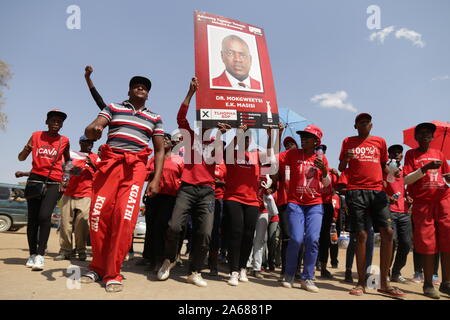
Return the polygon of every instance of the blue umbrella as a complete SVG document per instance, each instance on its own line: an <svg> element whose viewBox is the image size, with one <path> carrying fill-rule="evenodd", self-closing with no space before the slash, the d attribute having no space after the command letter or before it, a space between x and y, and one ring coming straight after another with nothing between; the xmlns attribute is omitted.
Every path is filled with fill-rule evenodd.
<svg viewBox="0 0 450 320"><path fill-rule="evenodd" d="M293 137L296 141L300 148L300 140L299 135L295 132L304 129L308 125L313 123L302 116L288 108L279 108L279 119L285 126L281 140L281 144L285 138L289 136ZM284 146L280 146L281 149L284 150Z"/></svg>

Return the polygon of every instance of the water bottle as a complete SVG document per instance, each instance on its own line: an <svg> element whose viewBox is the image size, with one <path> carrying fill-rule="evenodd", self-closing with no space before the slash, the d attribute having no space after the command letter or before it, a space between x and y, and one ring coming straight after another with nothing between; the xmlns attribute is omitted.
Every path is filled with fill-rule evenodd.
<svg viewBox="0 0 450 320"><path fill-rule="evenodd" d="M337 244L338 242L338 236L336 227L336 223L333 222L330 227L330 238L331 244Z"/></svg>
<svg viewBox="0 0 450 320"><path fill-rule="evenodd" d="M73 166L72 162L70 161L66 163L64 167L63 178L63 182L65 182L69 181L70 177L70 171L72 170Z"/></svg>
<svg viewBox="0 0 450 320"><path fill-rule="evenodd" d="M387 176L387 182L391 183L395 182L395 178L394 173L398 170L399 166L399 163L395 160L393 159L388 162L388 166L389 172Z"/></svg>

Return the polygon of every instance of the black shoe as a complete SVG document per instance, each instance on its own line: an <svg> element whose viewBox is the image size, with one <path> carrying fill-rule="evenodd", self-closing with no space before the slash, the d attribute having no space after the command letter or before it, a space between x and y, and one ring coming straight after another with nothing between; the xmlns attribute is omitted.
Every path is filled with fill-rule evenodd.
<svg viewBox="0 0 450 320"><path fill-rule="evenodd" d="M390 279L391 282L402 283L407 283L408 281L408 280L404 278L404 277L399 274L397 275L393 275Z"/></svg>
<svg viewBox="0 0 450 320"><path fill-rule="evenodd" d="M354 282L352 276L352 271L350 270L346 270L345 273L345 277L344 282L351 283L353 283Z"/></svg>
<svg viewBox="0 0 450 320"><path fill-rule="evenodd" d="M337 263L335 264L331 264L331 265L333 269L337 269L338 268L338 264Z"/></svg>
<svg viewBox="0 0 450 320"><path fill-rule="evenodd" d="M151 265L151 263L149 259L145 258L140 258L142 259L138 259L135 263L136 266L147 266Z"/></svg>
<svg viewBox="0 0 450 320"><path fill-rule="evenodd" d="M321 270L321 278L328 279L332 279L334 278L332 274L326 269L322 269L324 270Z"/></svg>
<svg viewBox="0 0 450 320"><path fill-rule="evenodd" d="M440 296L438 292L434 287L435 286L424 286L423 289L423 293L424 295L433 299L440 299Z"/></svg>
<svg viewBox="0 0 450 320"><path fill-rule="evenodd" d="M212 268L208 274L209 276L216 277L219 275L218 272L218 270L213 268L213 270Z"/></svg>
<svg viewBox="0 0 450 320"><path fill-rule="evenodd" d="M61 254L57 255L54 259L54 261L70 260L70 256L65 254Z"/></svg>
<svg viewBox="0 0 450 320"><path fill-rule="evenodd" d="M439 291L448 295L450 295L450 282L445 282L444 284L444 282L440 284Z"/></svg>
<svg viewBox="0 0 450 320"><path fill-rule="evenodd" d="M252 276L259 279L263 279L264 277L262 273L261 272L261 271L254 270L252 273Z"/></svg>
<svg viewBox="0 0 450 320"><path fill-rule="evenodd" d="M85 252L79 252L78 255L78 260L81 261L85 261L87 258L87 256Z"/></svg>

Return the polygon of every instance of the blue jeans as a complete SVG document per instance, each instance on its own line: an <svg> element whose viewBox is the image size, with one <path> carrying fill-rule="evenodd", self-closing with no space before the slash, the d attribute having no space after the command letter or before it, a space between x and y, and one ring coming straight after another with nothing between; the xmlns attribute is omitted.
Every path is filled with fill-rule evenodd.
<svg viewBox="0 0 450 320"><path fill-rule="evenodd" d="M305 245L304 262L304 268L300 278L303 280L310 279L314 279L314 270L318 253L319 240L323 214L323 204L313 205L300 205L293 203L288 203L286 211L290 236L287 248L286 263L286 272L285 270L286 279L289 280L293 278L296 272L298 259L299 249L303 241Z"/></svg>

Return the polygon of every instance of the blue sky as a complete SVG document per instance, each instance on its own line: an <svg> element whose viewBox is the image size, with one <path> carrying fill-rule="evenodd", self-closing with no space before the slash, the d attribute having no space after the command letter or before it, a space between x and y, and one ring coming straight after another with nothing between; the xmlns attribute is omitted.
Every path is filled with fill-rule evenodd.
<svg viewBox="0 0 450 320"><path fill-rule="evenodd" d="M137 74L148 76L153 82L148 105L162 116L166 130L171 131L176 128L176 112L187 91L190 78L194 75L194 44L193 11L198 10L239 20L261 27L265 30L279 106L291 108L325 130L323 142L329 146L327 154L331 166L336 167L342 139L355 133L353 125L355 115L360 112L372 113L374 126L372 133L384 137L389 145L402 142L402 130L421 122L435 120L450 121L450 1L383 1L374 0L324 1L188 1L184 0L148 1L108 1L104 0L88 1L75 0L67 1L7 1L0 3L0 60L10 64L13 76L4 92L4 111L8 114L9 122L6 132L0 132L0 146L4 153L0 159L0 182L19 182L13 175L16 170L29 170L32 158L20 163L16 157L34 130L45 130L45 113L57 107L70 115L61 132L72 140L72 146L78 151L78 139L86 126L96 117L98 110L91 98L83 77L85 64L94 65L93 81L107 103L125 100L129 78ZM74 4L81 8L81 30L70 30L66 27L67 7ZM368 30L366 23L369 16L365 10L373 3L381 8L381 30ZM189 114L190 121L194 119L194 99ZM377 35L370 37L373 32L384 32ZM382 43L381 34L386 35Z"/></svg>

